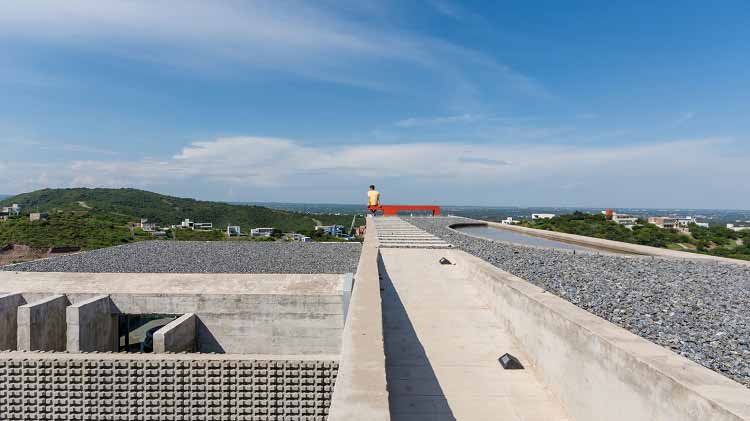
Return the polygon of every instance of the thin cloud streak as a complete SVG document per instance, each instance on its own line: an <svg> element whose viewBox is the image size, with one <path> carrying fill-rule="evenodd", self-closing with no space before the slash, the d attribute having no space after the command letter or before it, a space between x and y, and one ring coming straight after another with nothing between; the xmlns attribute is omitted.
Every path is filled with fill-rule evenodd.
<svg viewBox="0 0 750 421"><path fill-rule="evenodd" d="M104 2L93 0L31 0L23 2L0 2L0 36L13 41L35 40L57 46L68 46L84 51L117 56L184 69L191 72L218 75L235 72L237 65L296 74L300 77L385 92L408 91L411 87L372 71L376 62L391 62L397 65L423 68L442 79L445 86L468 86L475 96L480 91L466 74L480 69L492 74L496 83L507 86L520 95L551 97L550 93L536 81L483 53L430 37L404 32L398 28L369 25L305 2L274 2L260 1L249 3L226 1L205 2L185 0L176 8L173 2L115 0Z"/></svg>
<svg viewBox="0 0 750 421"><path fill-rule="evenodd" d="M663 186L694 187L702 181L684 175L708 166L721 172L721 176L739 179L750 177L750 170L741 164L741 159L716 153L717 146L728 141L720 139L698 139L619 147L583 147L518 144L514 145L442 144L424 143L377 145L341 145L337 147L315 147L290 139L254 137L230 137L192 143L174 154L170 159L118 160L80 160L62 163L14 162L0 168L0 175L5 181L22 168L32 168L34 176L20 185L0 185L3 190L11 193L43 187L97 186L116 187L130 186L178 191L198 182L222 191L229 187L239 191L265 191L300 189L317 197L329 195L331 185L342 189L376 180L400 180L399 183L420 185L424 189L440 188L441 194L457 194L468 185L491 192L503 186L521 191L544 191L554 187L554 194L571 193L586 195L594 191L615 192L619 195L664 196ZM678 149L684 158L678 163L671 159ZM237 200L258 199L251 195ZM741 185L735 196L743 194ZM577 186L564 189L559 186Z"/></svg>

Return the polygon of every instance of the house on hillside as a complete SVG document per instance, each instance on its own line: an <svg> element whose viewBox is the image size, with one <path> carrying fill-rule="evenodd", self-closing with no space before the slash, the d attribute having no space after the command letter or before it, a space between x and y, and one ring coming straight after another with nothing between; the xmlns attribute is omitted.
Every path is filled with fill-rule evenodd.
<svg viewBox="0 0 750 421"><path fill-rule="evenodd" d="M38 221L43 220L47 220L49 216L47 212L43 213L35 212L36 213L31 213L29 214L29 218L30 222Z"/></svg>
<svg viewBox="0 0 750 421"><path fill-rule="evenodd" d="M251 237L271 237L278 232L278 230L274 228L267 227L265 228L255 228L251 229Z"/></svg>
<svg viewBox="0 0 750 421"><path fill-rule="evenodd" d="M299 233L292 233L289 238L293 241L302 242L312 242L313 240L309 237Z"/></svg>
<svg viewBox="0 0 750 421"><path fill-rule="evenodd" d="M145 232L152 232L157 231L158 227L157 228L157 224L148 222L148 219L144 218L141 218L140 223L137 225Z"/></svg>
<svg viewBox="0 0 750 421"><path fill-rule="evenodd" d="M669 217L648 217L648 223L655 225L660 228L669 229L673 229L677 226L677 222L675 218Z"/></svg>
<svg viewBox="0 0 750 421"><path fill-rule="evenodd" d="M728 223L727 225L726 223L726 228L732 230L736 232L750 230L750 226L738 226L734 224L730 223Z"/></svg>
<svg viewBox="0 0 750 421"><path fill-rule="evenodd" d="M502 220L501 219L501 224L504 225L514 225L520 223L520 221L516 220L515 221L512 217L508 217Z"/></svg>
<svg viewBox="0 0 750 421"><path fill-rule="evenodd" d="M551 219L555 217L556 216L555 214L547 213L536 213L531 215L531 219L533 220L544 219Z"/></svg>
<svg viewBox="0 0 750 421"><path fill-rule="evenodd" d="M199 222L195 222L194 221L192 230L212 230L214 225L210 222L204 222L206 223Z"/></svg>
<svg viewBox="0 0 750 421"><path fill-rule="evenodd" d="M227 228L226 232L228 237L234 237L241 236L241 230L240 226L236 226L228 225Z"/></svg>
<svg viewBox="0 0 750 421"><path fill-rule="evenodd" d="M4 214L9 217L15 216L19 216L21 208L19 204L13 204L10 206L3 207L0 209L0 213Z"/></svg>
<svg viewBox="0 0 750 421"><path fill-rule="evenodd" d="M340 236L344 234L344 229L346 228L342 225L332 225L328 226L316 226L315 229L317 231L321 231L326 234L332 236Z"/></svg>
<svg viewBox="0 0 750 421"><path fill-rule="evenodd" d="M612 221L627 228L631 229L638 224L638 217L633 215L614 212L612 212L608 215Z"/></svg>
<svg viewBox="0 0 750 421"><path fill-rule="evenodd" d="M195 222L190 220L186 218L181 223L179 226L173 226L173 228L189 229L194 230L212 230L214 225L210 222Z"/></svg>

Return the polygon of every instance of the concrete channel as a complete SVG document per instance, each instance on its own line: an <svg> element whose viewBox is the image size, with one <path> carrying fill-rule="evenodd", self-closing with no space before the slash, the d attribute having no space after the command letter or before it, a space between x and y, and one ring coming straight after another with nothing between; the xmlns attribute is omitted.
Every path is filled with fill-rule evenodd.
<svg viewBox="0 0 750 421"><path fill-rule="evenodd" d="M329 420L574 420L587 421L680 420L750 420L750 389L600 318L474 256L448 246L429 248L409 243L390 242L386 248L378 242L380 226L394 234L394 225L412 237L420 235L419 229L406 227L398 218L368 218L367 231L343 337L339 373ZM525 366L523 370L504 370L497 359L505 353L513 354ZM392 240L393 234L382 238Z"/></svg>

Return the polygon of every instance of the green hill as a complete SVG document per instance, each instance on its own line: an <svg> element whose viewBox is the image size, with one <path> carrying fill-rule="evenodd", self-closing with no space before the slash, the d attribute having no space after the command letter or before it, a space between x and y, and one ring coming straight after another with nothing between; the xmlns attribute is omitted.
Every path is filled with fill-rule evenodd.
<svg viewBox="0 0 750 421"><path fill-rule="evenodd" d="M161 226L177 225L185 218L198 222L212 222L215 229L225 229L228 224L240 225L244 233L255 227L272 227L285 231L310 231L319 222L326 224L336 223L350 226L352 215L310 215L271 209L258 206L229 204L174 197L136 189L103 189L74 188L70 189L44 189L7 198L0 200L1 205L21 204L23 216L33 212L47 212L50 216L48 221L29 222L26 217L0 223L0 246L11 243L31 245L41 247L64 246L77 246L85 248L94 248L124 243L138 239L130 235L129 222L137 222L144 218Z"/></svg>

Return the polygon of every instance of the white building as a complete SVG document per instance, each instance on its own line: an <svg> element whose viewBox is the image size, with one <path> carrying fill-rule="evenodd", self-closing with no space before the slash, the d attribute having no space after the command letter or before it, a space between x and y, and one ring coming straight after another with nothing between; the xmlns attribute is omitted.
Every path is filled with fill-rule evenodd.
<svg viewBox="0 0 750 421"><path fill-rule="evenodd" d="M193 225L193 230L212 230L213 226L211 222L204 223L194 222Z"/></svg>
<svg viewBox="0 0 750 421"><path fill-rule="evenodd" d="M290 238L294 241L305 242L312 242L311 238L302 234L296 233L292 233Z"/></svg>
<svg viewBox="0 0 750 421"><path fill-rule="evenodd" d="M633 215L625 214L619 214L613 212L611 215L611 220L616 223L623 225L628 228L632 229L633 226L637 225L638 221L638 217Z"/></svg>
<svg viewBox="0 0 750 421"><path fill-rule="evenodd" d="M197 230L212 230L213 226L211 222L206 223L198 222L194 222L189 219L184 219L181 223L177 228Z"/></svg>
<svg viewBox="0 0 750 421"><path fill-rule="evenodd" d="M278 231L274 228L253 228L250 233L251 237L271 237Z"/></svg>
<svg viewBox="0 0 750 421"><path fill-rule="evenodd" d="M11 206L6 207L2 207L1 213L5 213L9 216L19 216L21 208L20 205L16 204L12 204Z"/></svg>
<svg viewBox="0 0 750 421"><path fill-rule="evenodd" d="M142 218L138 226L145 232L152 232L157 231L158 228L156 223L148 223L148 219L144 218Z"/></svg>
<svg viewBox="0 0 750 421"><path fill-rule="evenodd" d="M556 216L555 214L545 213L535 213L537 214L532 214L531 217L532 220L543 219L551 219L555 217Z"/></svg>
<svg viewBox="0 0 750 421"><path fill-rule="evenodd" d="M726 224L726 228L737 232L741 231L750 230L750 226L735 226L734 224L728 223L730 224Z"/></svg>
<svg viewBox="0 0 750 421"><path fill-rule="evenodd" d="M227 226L227 230L226 232L228 237L240 236L241 235L241 231L240 226L233 226L229 225Z"/></svg>
<svg viewBox="0 0 750 421"><path fill-rule="evenodd" d="M48 213L41 213L37 212L35 213L31 213L29 214L29 218L30 222L38 221L43 220L47 220L49 216Z"/></svg>
<svg viewBox="0 0 750 421"><path fill-rule="evenodd" d="M512 225L517 224L521 221L513 220L513 218L511 217L507 217L506 219L502 220L501 219L501 224L506 225Z"/></svg>
<svg viewBox="0 0 750 421"><path fill-rule="evenodd" d="M648 223L655 225L660 228L669 229L673 229L677 227L677 223L675 218L667 217L648 217Z"/></svg>
<svg viewBox="0 0 750 421"><path fill-rule="evenodd" d="M317 231L322 231L326 234L332 236L338 236L343 235L345 227L342 225L332 225L330 226L316 226L315 229Z"/></svg>
<svg viewBox="0 0 750 421"><path fill-rule="evenodd" d="M691 223L697 223L697 220L691 216L686 216L684 217L676 217L675 219L678 226L687 228Z"/></svg>

